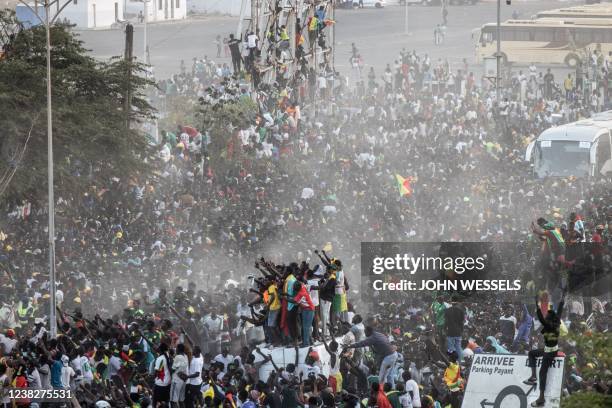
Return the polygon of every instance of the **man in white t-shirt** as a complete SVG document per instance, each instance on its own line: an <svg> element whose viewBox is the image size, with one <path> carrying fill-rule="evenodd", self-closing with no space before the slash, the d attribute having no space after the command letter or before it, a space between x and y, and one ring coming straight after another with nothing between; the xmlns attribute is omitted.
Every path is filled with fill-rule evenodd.
<svg viewBox="0 0 612 408"><path fill-rule="evenodd" d="M412 377L412 376L409 370L403 372L402 377L405 382L405 389L407 394L411 396L412 400L412 408L421 408L421 400L419 387L416 381Z"/></svg>
<svg viewBox="0 0 612 408"><path fill-rule="evenodd" d="M208 352L213 353L217 353L220 347L220 334L224 329L224 321L222 317L217 314L215 309L212 309L210 314L203 318L202 322L207 328L209 337Z"/></svg>
<svg viewBox="0 0 612 408"><path fill-rule="evenodd" d="M400 395L399 394L399 399L400 407L403 408L413 408L411 395L407 392L405 390L405 385L401 383L397 384L397 390Z"/></svg>
<svg viewBox="0 0 612 408"><path fill-rule="evenodd" d="M214 359L214 361L218 362L223 364L224 366L223 372L227 374L228 367L230 363L233 363L235 357L229 354L229 349L226 345L222 349L221 353L217 355Z"/></svg>
<svg viewBox="0 0 612 408"><path fill-rule="evenodd" d="M13 329L8 329L6 333L6 335L2 334L0 334L0 343L4 348L5 355L6 354L10 354L17 343L17 339L13 338L15 337L15 333Z"/></svg>
<svg viewBox="0 0 612 408"><path fill-rule="evenodd" d="M171 378L168 354L168 345L162 342L159 348L159 354L154 363L155 376L153 394L153 406L155 407L159 403L168 403L170 399L170 392Z"/></svg>
<svg viewBox="0 0 612 408"><path fill-rule="evenodd" d="M320 74L317 78L317 83L319 91L319 97L324 98L326 97L327 93L327 79L324 74Z"/></svg>
<svg viewBox="0 0 612 408"><path fill-rule="evenodd" d="M170 397L170 402L177 404L184 402L185 398L185 392L187 376L189 365L188 360L185 354L185 347L182 343L177 345L176 354L174 357L172 367L172 377Z"/></svg>
<svg viewBox="0 0 612 408"><path fill-rule="evenodd" d="M64 354L61 359L63 366L61 372L61 379L62 387L66 389L71 388L71 382L73 378L74 378L76 374L73 368L69 364L69 357Z"/></svg>
<svg viewBox="0 0 612 408"><path fill-rule="evenodd" d="M195 346L193 350L193 355L189 365L188 374L186 383L185 402L185 406L189 407L195 405L201 398L201 394L200 390L203 382L202 377L202 371L204 363L204 360L199 346Z"/></svg>

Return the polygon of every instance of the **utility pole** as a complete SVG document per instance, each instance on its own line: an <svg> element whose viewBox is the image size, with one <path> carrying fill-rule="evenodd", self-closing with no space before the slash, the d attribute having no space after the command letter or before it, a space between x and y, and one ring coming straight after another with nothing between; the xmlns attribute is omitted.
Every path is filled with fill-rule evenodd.
<svg viewBox="0 0 612 408"><path fill-rule="evenodd" d="M409 28L408 26L409 20L408 1L409 0L404 0L405 10L405 19L404 17L405 28L404 33L405 31L405 35L409 35Z"/></svg>
<svg viewBox="0 0 612 408"><path fill-rule="evenodd" d="M259 0L251 0L251 31L257 34L257 32L259 24Z"/></svg>
<svg viewBox="0 0 612 408"><path fill-rule="evenodd" d="M143 29L144 33L143 36L144 40L144 44L143 51L144 49L143 61L145 64L149 64L149 59L148 38L148 0L143 0L144 10L144 25ZM126 34L127 32L127 26L126 28ZM132 34L133 32L133 27L132 29Z"/></svg>
<svg viewBox="0 0 612 408"><path fill-rule="evenodd" d="M295 70L296 62L296 27L297 15L298 9L297 9L299 1L295 0L294 5L288 12L286 27L288 32L290 44L290 48L291 64L288 68L289 79L293 74ZM292 6L291 4L288 5Z"/></svg>
<svg viewBox="0 0 612 408"><path fill-rule="evenodd" d="M330 12L330 19L334 22L331 26L330 39L331 48L330 63L332 70L332 82L331 86L330 99L334 93L336 72L335 69L335 42L336 36L335 29L335 5L333 0Z"/></svg>
<svg viewBox="0 0 612 408"><path fill-rule="evenodd" d="M236 39L240 39L242 35L243 23L244 19L245 19L247 0L242 0L241 6L240 10L239 23L236 30L235 37Z"/></svg>
<svg viewBox="0 0 612 408"><path fill-rule="evenodd" d="M501 91L500 87L501 77L501 0L497 0L497 15L496 38L496 79L495 83L496 87L496 99L498 107L501 99Z"/></svg>
<svg viewBox="0 0 612 408"><path fill-rule="evenodd" d="M128 78L126 90L126 94L124 100L124 110L126 117L126 125L129 129L130 123L130 115L132 95L131 94L131 78L133 58L133 32L134 32L132 24L127 23L125 33L125 49L124 58L126 63L127 71L127 78Z"/></svg>
<svg viewBox="0 0 612 408"><path fill-rule="evenodd" d="M55 228L54 215L55 211L54 200L54 173L53 150L52 115L52 95L51 60L51 27L60 14L73 0L44 0L43 6L45 11L44 19L40 14L37 1L34 9L24 0L18 0L23 4L34 14L45 28L46 38L46 63L47 97L47 142L48 164L48 214L49 286L50 301L49 310L49 330L52 338L57 337L56 304L56 276L55 253ZM56 11L51 18L52 6L56 4Z"/></svg>

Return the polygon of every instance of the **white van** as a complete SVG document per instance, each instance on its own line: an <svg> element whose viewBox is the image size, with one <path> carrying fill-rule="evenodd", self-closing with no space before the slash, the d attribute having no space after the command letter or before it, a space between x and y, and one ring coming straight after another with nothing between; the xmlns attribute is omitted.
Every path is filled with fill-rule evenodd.
<svg viewBox="0 0 612 408"><path fill-rule="evenodd" d="M353 7L356 8L374 7L377 8L384 8L386 4L386 0L353 0Z"/></svg>
<svg viewBox="0 0 612 408"><path fill-rule="evenodd" d="M547 129L533 142L528 145L525 160L533 163L534 173L538 178L553 176L558 177L574 176L579 177L598 177L612 174L612 111L607 111L595 115L591 118Z"/></svg>

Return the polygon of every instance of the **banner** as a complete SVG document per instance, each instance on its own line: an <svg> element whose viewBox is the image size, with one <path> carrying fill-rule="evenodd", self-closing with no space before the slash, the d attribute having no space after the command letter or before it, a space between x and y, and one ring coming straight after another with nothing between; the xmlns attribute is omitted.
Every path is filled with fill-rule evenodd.
<svg viewBox="0 0 612 408"><path fill-rule="evenodd" d="M539 369L542 359L538 359L536 372L538 377L538 384L533 386L527 385L522 382L531 376L531 369L528 365L528 355L496 354L478 354L474 357L463 401L462 408L527 408L539 397ZM557 357L548 372L547 384L545 394L546 401L545 408L559 408L563 376L564 358Z"/></svg>
<svg viewBox="0 0 612 408"><path fill-rule="evenodd" d="M295 348L287 347L277 347L272 349L264 348L259 348L263 355L270 356L278 368L286 368L288 364L295 364ZM328 376L330 369L330 356L323 344L317 343L311 347L313 351L319 354L319 363L317 363L323 375ZM308 347L303 347L298 349L298 364L296 368L296 375L306 369L305 360L308 353ZM274 369L272 363L268 362L260 367L258 372L260 380L266 382L270 374ZM263 359L259 353L254 352L255 359L255 363L261 362ZM336 338L336 342L340 345L342 344L342 338Z"/></svg>

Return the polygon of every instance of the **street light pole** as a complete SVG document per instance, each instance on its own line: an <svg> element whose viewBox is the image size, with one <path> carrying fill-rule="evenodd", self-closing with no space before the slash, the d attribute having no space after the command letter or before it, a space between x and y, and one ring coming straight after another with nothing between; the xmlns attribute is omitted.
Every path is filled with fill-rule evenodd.
<svg viewBox="0 0 612 408"><path fill-rule="evenodd" d="M48 166L48 222L49 256L49 291L50 295L49 324L50 334L53 339L57 336L56 307L56 283L55 254L54 191L54 173L53 150L52 115L52 93L51 70L51 36L50 29L52 25L66 6L72 2L72 0L66 0L60 8L60 0L44 0L45 15L43 20L38 10L38 3L35 4L35 10L23 0L18 0L23 4L31 11L45 27L46 37L46 63L47 97L47 132ZM50 17L52 4L56 4L56 11L53 17Z"/></svg>
<svg viewBox="0 0 612 408"><path fill-rule="evenodd" d="M47 137L48 159L48 228L49 250L50 308L49 320L51 337L55 338L57 334L57 327L55 314L56 308L56 293L55 248L54 199L54 173L52 123L52 100L51 77L51 49L50 28L49 13L50 9L49 4L49 0L45 0L46 57L47 73Z"/></svg>
<svg viewBox="0 0 612 408"><path fill-rule="evenodd" d="M498 106L501 98L500 81L501 83L501 0L497 0L497 14L496 37L496 82L495 80L496 88L496 99Z"/></svg>

